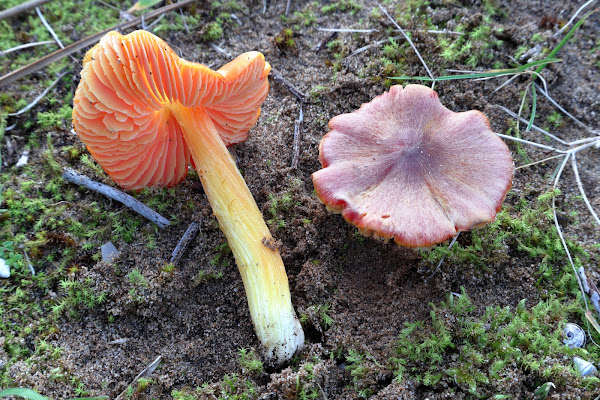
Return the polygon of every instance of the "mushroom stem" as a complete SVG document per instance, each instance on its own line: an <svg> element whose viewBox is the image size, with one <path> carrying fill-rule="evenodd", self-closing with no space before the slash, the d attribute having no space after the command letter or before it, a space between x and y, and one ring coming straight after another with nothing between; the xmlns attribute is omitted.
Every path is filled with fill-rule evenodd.
<svg viewBox="0 0 600 400"><path fill-rule="evenodd" d="M234 255L243 281L250 311L257 335L264 349L265 356L278 363L290 359L295 352L303 346L304 333L293 309L286 272L279 252L272 244L272 236L254 199L221 138L206 112L197 108L193 111L178 104L172 104L171 109L182 129L184 138L188 145L204 190L214 213Z"/></svg>

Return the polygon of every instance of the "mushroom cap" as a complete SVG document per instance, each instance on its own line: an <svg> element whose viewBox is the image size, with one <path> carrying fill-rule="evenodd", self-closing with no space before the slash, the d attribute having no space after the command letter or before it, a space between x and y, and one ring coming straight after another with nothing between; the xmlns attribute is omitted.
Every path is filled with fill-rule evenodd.
<svg viewBox="0 0 600 400"><path fill-rule="evenodd" d="M268 77L270 66L259 51L244 53L215 72L206 66L181 59L162 39L146 31L136 31L124 36L114 31L105 35L84 57L81 79L74 98L73 117L74 128L93 156L120 186L130 189L137 189L147 186L172 186L184 179L191 159L181 128L171 106L180 105L192 109L203 108L227 146L245 140L249 130L256 122L260 114L260 108L269 90Z"/></svg>
<svg viewBox="0 0 600 400"><path fill-rule="evenodd" d="M492 132L487 118L480 111L452 112L442 105L436 92L422 85L392 86L390 91L375 98L355 112L334 117L329 123L330 130L321 141L319 158L323 168L312 175L317 195L332 211L340 212L348 222L358 227L363 234L392 239L400 245L410 247L429 247L442 242L462 231L490 222L494 219L511 185L513 170L513 162L506 144Z"/></svg>

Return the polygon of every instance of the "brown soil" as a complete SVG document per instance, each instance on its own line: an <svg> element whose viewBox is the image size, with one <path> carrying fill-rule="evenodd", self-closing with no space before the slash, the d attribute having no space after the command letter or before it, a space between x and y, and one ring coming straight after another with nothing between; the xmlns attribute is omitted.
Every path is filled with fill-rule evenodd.
<svg viewBox="0 0 600 400"><path fill-rule="evenodd" d="M238 165L263 214L269 219L272 197L291 192L294 206L278 209L278 217L286 222L284 227L271 226L272 233L280 242L296 312L305 315L306 347L291 365L271 366L254 378L260 399L295 398L297 379L304 379L296 366L318 357L314 373L321 388L321 399L351 399L359 397L341 354L352 347L383 364L393 355L398 336L406 321L429 320L430 305L465 287L477 308L494 305L515 307L522 298L535 305L546 290L537 285L537 262L509 248L507 258L483 271L471 265L444 265L429 279L436 266L423 261L419 253L359 236L339 215L328 213L313 193L311 173L319 169L318 146L331 117L354 110L386 90L380 58L380 46L340 61L340 70L335 72L333 52L326 48L317 53L314 49L330 34L316 30L320 27L384 28L389 25L383 16L377 24L370 15L375 4L361 0L362 9L354 15L348 12L318 13L316 25L294 29L294 47L281 49L273 41L287 25L280 20L287 2L269 2L266 13L262 13L263 2L248 3L249 14L240 16L241 26L230 25L220 46L233 55L250 50L261 50L276 72L307 95L297 171L291 168L294 122L299 116L301 102L281 83L271 79L271 89L258 123L245 143L235 146ZM162 214L179 218L179 224L156 232L156 249L147 248L143 234L156 231L152 224L143 220L133 243L115 242L121 253L115 265L87 260L77 279L93 278L94 289L109 292L107 302L93 310L82 310L80 319L64 317L49 341L65 350L62 356L40 367L23 363L12 365L10 373L19 386L34 387L55 398L75 396L70 384L51 379L51 369L59 366L75 374L92 394L119 395L144 367L160 355L164 361L151 377L157 381L141 397L168 398L173 390L192 389L207 383L216 385L227 374L243 374L237 358L239 348L259 349L247 307L243 286L231 254L225 256L226 265L209 263L224 240L200 187L190 176L176 190L181 200ZM544 75L553 98L589 126L596 127L600 111L598 53L599 14L595 13L560 53L563 63L545 68ZM501 80L440 82L435 86L444 105L454 111L477 109L487 114L495 132L506 132L511 119L494 105L517 111L527 77L522 77L493 94ZM554 45L553 29L538 27L544 16L567 20L583 2L523 1L498 1L506 16L493 18L494 24L505 27L502 47L494 52L494 60L505 62L537 32ZM390 369L374 368L367 385L378 399L441 399L470 397L457 386L432 390L409 381L397 384ZM563 176L558 207L578 210L579 225L565 218L562 222L567 235L598 256L592 245L599 242L600 232L581 201L571 201L578 193L572 170L568 167ZM533 199L552 186L549 178L557 163L553 161L517 171L507 204ZM198 33L173 32L161 36L192 60L219 66L229 60L206 45L197 52ZM443 27L445 21L483 18L480 2L431 1L426 13ZM590 149L578 155L581 180L591 203L600 211L599 149ZM201 231L171 276L160 271L191 220L201 223ZM436 76L444 72L437 69L440 52L430 34L415 32L412 37ZM340 33L339 37L349 52L388 36L381 32L356 34ZM132 297L126 276L134 268L141 270L149 285L139 301ZM89 191L79 191L72 210L77 213L77 203L95 201L113 212L123 207ZM552 132L570 141L590 134L568 122ZM311 305L330 304L333 325L325 330ZM520 398L534 398L526 377L515 378L513 393ZM427 75L417 58L408 52L405 75ZM199 270L224 272L224 277L199 284L192 283ZM68 132L52 132L56 148L79 141ZM591 394L576 388L564 389L558 398L591 398ZM537 108L541 119L555 108L541 97ZM543 159L547 153L526 147L531 160ZM306 9L305 2L291 1L291 13ZM597 279L596 265L588 265L588 274ZM308 95L318 86L324 87L315 98ZM468 245L470 234L464 234L458 241ZM528 134L527 139L544 141L538 134Z"/></svg>

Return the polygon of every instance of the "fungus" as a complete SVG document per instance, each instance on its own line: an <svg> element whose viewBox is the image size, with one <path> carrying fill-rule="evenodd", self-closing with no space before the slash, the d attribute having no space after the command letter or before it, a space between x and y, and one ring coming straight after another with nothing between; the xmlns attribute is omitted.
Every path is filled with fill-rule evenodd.
<svg viewBox="0 0 600 400"><path fill-rule="evenodd" d="M332 211L341 213L348 222L358 227L361 233L388 240L392 239L400 245L408 247L430 247L454 236L459 232L484 225L494 219L512 182L513 162L507 146L492 132L487 118L479 111L455 113L442 106L436 92L422 85L392 86L390 91L377 97L353 113L339 115L329 121L330 130L321 141L319 158L323 168L312 175L317 195Z"/></svg>
<svg viewBox="0 0 600 400"><path fill-rule="evenodd" d="M137 31L125 36L115 32L108 33L84 57L81 79L74 98L73 123L76 131L90 152L115 182L124 188L136 190L148 186L172 186L184 179L190 162L195 166L208 199L231 248L242 277L254 326L266 357L274 362L284 362L303 346L304 334L292 306L287 277L278 249L261 244L273 239L253 198L226 147L246 139L249 129L257 122L261 106L269 90L268 77L270 66L259 52L246 52L216 71L202 65L180 59L164 41L145 31Z"/></svg>

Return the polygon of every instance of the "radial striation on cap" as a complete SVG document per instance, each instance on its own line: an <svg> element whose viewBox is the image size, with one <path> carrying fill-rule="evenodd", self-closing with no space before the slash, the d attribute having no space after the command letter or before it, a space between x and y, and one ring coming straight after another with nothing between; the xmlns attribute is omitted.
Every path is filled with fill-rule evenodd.
<svg viewBox="0 0 600 400"><path fill-rule="evenodd" d="M513 162L507 146L492 132L487 118L479 111L455 113L442 106L436 92L422 85L392 86L390 91L377 97L354 112L334 117L329 123L330 130L320 144L320 160L323 168L312 175L317 195L331 210L339 213L364 234L393 240L400 245L410 247L428 247L440 243L462 231L490 222L494 219L512 182Z"/></svg>

